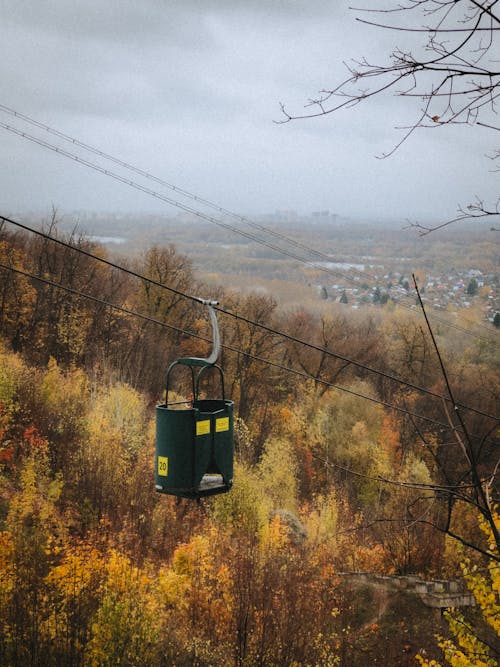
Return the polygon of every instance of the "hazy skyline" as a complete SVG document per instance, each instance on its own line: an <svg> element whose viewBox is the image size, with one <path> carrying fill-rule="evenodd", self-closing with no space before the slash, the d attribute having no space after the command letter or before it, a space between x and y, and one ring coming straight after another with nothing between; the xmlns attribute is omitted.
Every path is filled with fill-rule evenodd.
<svg viewBox="0 0 500 667"><path fill-rule="evenodd" d="M498 175L484 155L493 149L491 134L478 128L460 127L418 132L392 157L383 161L374 157L392 148L401 134L393 128L410 122L419 110L396 97L381 99L324 118L280 124L279 101L298 112L311 95L346 78L345 61L365 55L383 61L396 37L356 23L347 2L262 2L188 1L168 3L160 0L84 2L2 0L0 11L2 27L1 103L229 209L248 215L289 208L305 213L324 208L344 216L412 220L452 218L459 204L466 204L477 195L495 201L498 191ZM49 209L52 203L61 210L164 212L174 216L177 210L0 129L3 158L0 163L2 213ZM0 113L0 120L26 129L24 125ZM39 131L38 135L51 142L55 139Z"/></svg>

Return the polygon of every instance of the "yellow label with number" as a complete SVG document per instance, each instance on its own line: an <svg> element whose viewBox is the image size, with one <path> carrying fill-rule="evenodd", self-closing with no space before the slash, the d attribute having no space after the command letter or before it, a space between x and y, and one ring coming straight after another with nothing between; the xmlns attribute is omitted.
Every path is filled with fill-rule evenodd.
<svg viewBox="0 0 500 667"><path fill-rule="evenodd" d="M225 417L221 418L217 418L216 421L216 432L221 432L228 431L229 429L229 417Z"/></svg>
<svg viewBox="0 0 500 667"><path fill-rule="evenodd" d="M204 420L200 421L197 421L196 426L196 434L197 436L209 434L210 432L210 420Z"/></svg>
<svg viewBox="0 0 500 667"><path fill-rule="evenodd" d="M158 475L161 476L168 476L168 457L158 456Z"/></svg>

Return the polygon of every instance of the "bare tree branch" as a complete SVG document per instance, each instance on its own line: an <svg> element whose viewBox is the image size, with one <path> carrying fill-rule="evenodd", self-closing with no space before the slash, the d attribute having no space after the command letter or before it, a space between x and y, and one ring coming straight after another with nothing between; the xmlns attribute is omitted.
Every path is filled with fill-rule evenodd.
<svg viewBox="0 0 500 667"><path fill-rule="evenodd" d="M494 121L497 115L500 95L500 61L496 47L500 28L500 16L496 10L499 0L484 2L477 0L408 0L391 8L354 8L354 11L385 16L396 13L409 18L411 22L388 22L356 17L356 21L379 30L387 30L424 36L416 54L409 49L393 48L386 64L374 64L363 58L345 64L349 74L342 82L329 89L324 89L306 103L304 113L292 113L283 102L280 106L283 118L277 122L282 123L328 115L389 93L406 98L415 98L423 102L414 121L398 129L403 130L403 135L392 148L378 157L387 158L402 146L418 128L434 129L447 125L461 125L478 126L494 131L500 129ZM414 226L424 235L456 222L499 215L499 203L486 205L478 199L475 203L459 207L459 216L434 227ZM500 149L494 149L488 158L500 162Z"/></svg>
<svg viewBox="0 0 500 667"><path fill-rule="evenodd" d="M487 217L496 216L500 215L500 199L497 200L495 207L491 209L487 209L482 201L477 198L475 203L467 205L464 209L460 207L458 216L445 222L435 226L427 226L420 223L409 223L406 228L414 228L418 231L420 236L424 236L432 232L443 228L456 222L474 219L481 219ZM492 226L489 231L500 231L500 230Z"/></svg>

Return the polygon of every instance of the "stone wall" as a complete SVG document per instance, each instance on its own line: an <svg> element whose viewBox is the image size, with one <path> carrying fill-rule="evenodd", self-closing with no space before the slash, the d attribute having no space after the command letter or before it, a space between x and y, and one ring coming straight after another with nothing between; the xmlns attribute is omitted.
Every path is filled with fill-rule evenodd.
<svg viewBox="0 0 500 667"><path fill-rule="evenodd" d="M426 606L441 609L451 607L474 606L475 602L473 595L469 591L461 580L436 580L426 581L415 575L399 576L383 576L370 573L357 572L338 573L343 578L350 579L358 583L381 586L390 591L405 591L417 595Z"/></svg>

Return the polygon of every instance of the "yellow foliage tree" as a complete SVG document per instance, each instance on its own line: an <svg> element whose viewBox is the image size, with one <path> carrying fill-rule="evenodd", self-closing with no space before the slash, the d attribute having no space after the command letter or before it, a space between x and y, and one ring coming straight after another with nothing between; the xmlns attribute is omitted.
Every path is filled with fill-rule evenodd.
<svg viewBox="0 0 500 667"><path fill-rule="evenodd" d="M114 667L118 666L147 667L160 663L162 618L157 595L155 594L156 578L148 573L145 568L141 569L133 565L129 558L112 549L108 557L105 568L106 573L100 605L92 623L91 638L87 646L86 664L96 667Z"/></svg>
<svg viewBox="0 0 500 667"><path fill-rule="evenodd" d="M263 489L271 501L273 508L278 509L285 509L295 513L297 509L297 462L291 444L287 438L273 438L266 442L258 470Z"/></svg>
<svg viewBox="0 0 500 667"><path fill-rule="evenodd" d="M62 370L54 358L50 358L47 367L39 383L36 399L35 416L40 429L48 437L51 463L53 469L66 472L72 468L76 443L81 436L84 429L84 420L88 398L88 383L85 373L80 369L74 369L67 371Z"/></svg>
<svg viewBox="0 0 500 667"><path fill-rule="evenodd" d="M20 471L18 488L12 495L3 530L0 534L0 561L2 565L0 579L0 616L4 641L0 643L0 664L39 664L39 656L43 650L45 638L42 630L49 603L44 585L45 578L53 565L57 561L66 541L66 528L57 505L62 489L62 481L59 477L53 478L48 474L47 453L45 447L37 447L25 460Z"/></svg>
<svg viewBox="0 0 500 667"><path fill-rule="evenodd" d="M160 578L160 585L162 592L162 600L166 602L165 612L169 615L170 630L175 643L183 654L188 664L224 664L224 655L227 659L234 624L234 604L232 574L229 566L222 554L226 554L228 550L225 531L211 527L206 534L195 535L188 543L180 545L174 552L170 571L163 571Z"/></svg>
<svg viewBox="0 0 500 667"><path fill-rule="evenodd" d="M29 339L28 327L30 316L35 300L35 292L27 277L8 271L2 270L0 284L0 332L11 342L14 349L19 350ZM20 249L5 241L0 241L0 262L17 269L26 270L26 256Z"/></svg>
<svg viewBox="0 0 500 667"><path fill-rule="evenodd" d="M106 575L105 560L103 554L89 544L83 543L67 547L59 563L51 569L45 579L45 583L51 602L42 630L55 655L64 656L72 666L84 664L87 644L90 638L91 621L99 605L102 586Z"/></svg>
<svg viewBox="0 0 500 667"><path fill-rule="evenodd" d="M462 565L463 574L468 587L474 597L481 621L481 629L465 618L464 614L452 609L445 613L453 639L448 639L438 636L438 645L442 649L446 662L453 667L498 667L500 632L500 569L494 560L490 560L487 567L487 573L481 572L476 565L471 566L467 560ZM495 545L491 531L485 520L480 520L480 527L487 536L489 544L489 549L493 554ZM433 660L427 661L424 656L418 655L417 659L422 667L441 667L437 661ZM500 516L497 511L494 516L496 524L500 527ZM491 634L492 640L486 637L487 633Z"/></svg>
<svg viewBox="0 0 500 667"><path fill-rule="evenodd" d="M75 472L81 505L88 510L90 523L106 515L116 523L120 507L124 514L136 500L130 493L130 482L135 479L136 465L139 459L144 463L143 457L138 457L150 433L145 401L137 392L126 384L117 383L108 387L101 387L92 396L90 408L87 414L87 432L75 459Z"/></svg>

